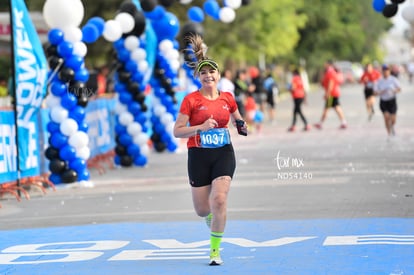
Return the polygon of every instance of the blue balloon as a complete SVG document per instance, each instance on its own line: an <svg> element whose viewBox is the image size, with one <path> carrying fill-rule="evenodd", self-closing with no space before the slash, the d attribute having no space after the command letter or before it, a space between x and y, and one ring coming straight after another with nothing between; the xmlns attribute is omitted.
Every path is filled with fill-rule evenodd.
<svg viewBox="0 0 414 275"><path fill-rule="evenodd" d="M218 21L219 17L220 6L216 0L208 0L204 2L203 7L205 13L214 19Z"/></svg>
<svg viewBox="0 0 414 275"><path fill-rule="evenodd" d="M122 39L119 39L113 43L114 48L118 51L119 51L126 48L125 47L124 45L125 43L124 39L120 38Z"/></svg>
<svg viewBox="0 0 414 275"><path fill-rule="evenodd" d="M137 116L136 117L136 121L142 125L144 125L147 120L147 119L144 113L142 113Z"/></svg>
<svg viewBox="0 0 414 275"><path fill-rule="evenodd" d="M158 123L153 126L156 133L161 133L165 131L165 128L163 124L162 123Z"/></svg>
<svg viewBox="0 0 414 275"><path fill-rule="evenodd" d="M119 136L119 141L122 145L127 146L131 145L133 143L133 139L132 138L129 134L125 133Z"/></svg>
<svg viewBox="0 0 414 275"><path fill-rule="evenodd" d="M130 53L127 49L123 48L124 49L118 49L117 56L120 61L127 62L130 58Z"/></svg>
<svg viewBox="0 0 414 275"><path fill-rule="evenodd" d="M81 82L87 82L87 81L89 78L89 71L85 68L81 68L77 70L76 69L74 79Z"/></svg>
<svg viewBox="0 0 414 275"><path fill-rule="evenodd" d="M58 131L57 131L53 133L52 134L49 141L52 146L59 149L66 145L68 142L68 137L64 135Z"/></svg>
<svg viewBox="0 0 414 275"><path fill-rule="evenodd" d="M147 162L147 158L145 156L141 155L140 155L134 158L134 164L138 166L145 166Z"/></svg>
<svg viewBox="0 0 414 275"><path fill-rule="evenodd" d="M188 8L187 15L188 19L189 19L194 22L199 23L203 22L204 20L204 14L203 10L199 7L198 6L194 6L189 9Z"/></svg>
<svg viewBox="0 0 414 275"><path fill-rule="evenodd" d="M76 158L69 162L69 168L75 170L78 174L82 171L87 167L87 164L85 160L81 158L77 157Z"/></svg>
<svg viewBox="0 0 414 275"><path fill-rule="evenodd" d="M76 96L71 93L66 93L62 95L61 100L61 106L70 111L72 109L76 106L77 106L77 100Z"/></svg>
<svg viewBox="0 0 414 275"><path fill-rule="evenodd" d="M75 148L70 145L66 145L62 147L59 152L59 155L62 160L71 161L75 159L76 157L76 152Z"/></svg>
<svg viewBox="0 0 414 275"><path fill-rule="evenodd" d="M90 172L86 168L78 172L77 170L78 177L78 180L81 181L86 181L90 179Z"/></svg>
<svg viewBox="0 0 414 275"><path fill-rule="evenodd" d="M60 124L52 121L49 121L47 124L47 129L49 133L54 133L60 131Z"/></svg>
<svg viewBox="0 0 414 275"><path fill-rule="evenodd" d="M99 36L103 33L105 25L105 20L103 18L99 17L93 17L89 19L87 23L94 25L98 30Z"/></svg>
<svg viewBox="0 0 414 275"><path fill-rule="evenodd" d="M130 59L126 61L125 66L125 67L128 72L135 73L139 70L138 69L136 61Z"/></svg>
<svg viewBox="0 0 414 275"><path fill-rule="evenodd" d="M75 106L69 113L69 117L75 120L78 124L79 125L84 120L85 116L85 110L84 108L80 106Z"/></svg>
<svg viewBox="0 0 414 275"><path fill-rule="evenodd" d="M373 5L373 9L378 12L382 12L384 9L386 5L386 1L384 0L373 0L372 5Z"/></svg>
<svg viewBox="0 0 414 275"><path fill-rule="evenodd" d="M132 95L128 92L120 92L119 95L119 101L124 104L127 105L129 105L132 100Z"/></svg>
<svg viewBox="0 0 414 275"><path fill-rule="evenodd" d="M144 76L138 71L134 73L131 78L133 80L136 82L141 83L143 80Z"/></svg>
<svg viewBox="0 0 414 275"><path fill-rule="evenodd" d="M168 151L173 152L179 147L173 142L169 142L167 145L167 147Z"/></svg>
<svg viewBox="0 0 414 275"><path fill-rule="evenodd" d="M121 163L121 157L118 155L117 154L114 158L114 162L116 165L120 165Z"/></svg>
<svg viewBox="0 0 414 275"><path fill-rule="evenodd" d="M49 175L49 179L52 183L57 184L63 183L62 182L61 175L53 173Z"/></svg>
<svg viewBox="0 0 414 275"><path fill-rule="evenodd" d="M178 33L179 33L180 27L179 21L176 16L172 13L167 11L163 17L159 20L155 21L152 22L152 25L157 36L159 41L166 39L174 40Z"/></svg>
<svg viewBox="0 0 414 275"><path fill-rule="evenodd" d="M64 94L64 93L68 91L68 87L67 84L64 83L59 80L56 80L51 83L50 87L52 94L59 97Z"/></svg>
<svg viewBox="0 0 414 275"><path fill-rule="evenodd" d="M127 128L121 124L117 123L115 126L115 133L119 135L121 135L127 132Z"/></svg>
<svg viewBox="0 0 414 275"><path fill-rule="evenodd" d="M84 61L83 57L77 55L73 55L66 59L65 61L65 65L70 68L71 68L75 71L79 69L84 65Z"/></svg>
<svg viewBox="0 0 414 275"><path fill-rule="evenodd" d="M99 38L100 37L100 33L98 28L96 25L89 23L86 24L86 25L82 27L82 40L86 43L92 43L96 42Z"/></svg>
<svg viewBox="0 0 414 275"><path fill-rule="evenodd" d="M160 5L157 5L152 11L148 12L144 12L146 18L150 19L154 21L159 20L163 17L166 11L164 7Z"/></svg>
<svg viewBox="0 0 414 275"><path fill-rule="evenodd" d="M139 156L140 152L140 150L139 146L133 143L131 144L127 147L127 151L128 155L135 156Z"/></svg>
<svg viewBox="0 0 414 275"><path fill-rule="evenodd" d="M54 45L58 45L59 44L63 41L64 41L64 34L62 30L58 29L51 29L48 33L48 39L50 43L50 44Z"/></svg>
<svg viewBox="0 0 414 275"><path fill-rule="evenodd" d="M89 127L88 123L87 123L84 121L80 122L78 122L78 130L81 131L85 132L86 134L88 131Z"/></svg>
<svg viewBox="0 0 414 275"><path fill-rule="evenodd" d="M140 113L141 111L141 107L139 103L135 102L131 102L128 106L128 111L135 116L136 115Z"/></svg>
<svg viewBox="0 0 414 275"><path fill-rule="evenodd" d="M67 41L63 41L57 45L57 50L59 55L64 58L68 58L69 57L73 54L73 50L74 48L72 43Z"/></svg>

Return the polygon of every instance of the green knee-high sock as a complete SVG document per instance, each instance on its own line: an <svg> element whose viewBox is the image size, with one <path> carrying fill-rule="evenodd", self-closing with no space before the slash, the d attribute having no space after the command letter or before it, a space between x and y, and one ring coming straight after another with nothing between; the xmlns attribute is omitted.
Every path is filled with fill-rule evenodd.
<svg viewBox="0 0 414 275"><path fill-rule="evenodd" d="M215 253L219 252L221 242L224 232L213 232L212 230L210 238L210 249L211 253Z"/></svg>

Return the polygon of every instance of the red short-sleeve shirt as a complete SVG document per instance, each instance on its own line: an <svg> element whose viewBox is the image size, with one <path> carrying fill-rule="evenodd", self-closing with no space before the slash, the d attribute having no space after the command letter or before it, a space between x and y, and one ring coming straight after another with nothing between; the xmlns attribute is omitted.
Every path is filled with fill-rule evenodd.
<svg viewBox="0 0 414 275"><path fill-rule="evenodd" d="M180 113L184 114L189 116L189 122L190 126L199 125L205 122L208 118L212 117L216 120L218 124L217 128L227 128L230 118L230 114L237 110L237 105L231 93L227 92L221 92L218 98L214 100L210 100L206 98L198 91L189 94L185 96L182 102L180 109ZM196 147L196 142L195 138L198 138L199 135L195 136L189 137L187 144L188 148L192 147Z"/></svg>

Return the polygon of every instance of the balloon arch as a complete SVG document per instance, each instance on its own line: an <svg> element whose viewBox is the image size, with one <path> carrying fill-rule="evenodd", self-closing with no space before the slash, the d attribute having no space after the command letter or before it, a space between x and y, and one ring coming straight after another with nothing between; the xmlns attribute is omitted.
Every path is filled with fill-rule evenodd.
<svg viewBox="0 0 414 275"><path fill-rule="evenodd" d="M134 0L122 3L114 18L106 21L99 17L90 18L84 25L80 26L84 16L84 8L81 0L47 0L43 7L43 16L50 29L48 36L48 45L46 49L50 71L46 104L50 110L50 121L47 125L49 136L45 157L50 161L50 179L54 184L88 181L90 177L87 164L90 154L87 131L89 126L85 122L85 108L88 104L89 96L86 84L89 78L89 72L85 65L84 59L87 54L87 45L95 42L101 37L112 43L115 51L117 67L114 77L114 89L116 93L115 157L113 162L120 166L145 166L150 153L149 140L153 145L155 150L160 152L166 149L171 152L176 151L178 142L172 132L178 109L175 91L179 84L178 75L180 69L184 70L187 77L187 91L196 90L200 84L193 76L192 68L180 62L179 43L176 38L180 32L183 37L190 33L203 34L202 24L206 15L224 23L230 23L236 18L235 10L250 2L239 0L225 0L222 7L216 0L206 0L202 7L194 6L189 7L187 13L188 21L181 28L177 16L166 10L175 0L152 0ZM191 5L192 0L180 0L181 5ZM185 55L184 60L194 59L192 55ZM151 106L147 105L149 95ZM150 93L146 90L151 87Z"/></svg>

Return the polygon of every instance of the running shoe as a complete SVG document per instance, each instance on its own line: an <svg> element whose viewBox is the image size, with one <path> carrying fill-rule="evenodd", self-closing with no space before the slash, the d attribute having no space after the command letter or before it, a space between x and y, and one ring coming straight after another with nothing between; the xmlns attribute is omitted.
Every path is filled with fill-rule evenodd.
<svg viewBox="0 0 414 275"><path fill-rule="evenodd" d="M288 132L294 132L295 130L295 126L292 126L288 128Z"/></svg>
<svg viewBox="0 0 414 275"><path fill-rule="evenodd" d="M224 263L220 256L220 252L217 250L212 250L210 254L210 260L209 265L212 266L222 265Z"/></svg>
<svg viewBox="0 0 414 275"><path fill-rule="evenodd" d="M322 124L321 123L318 123L314 124L314 127L320 130L321 128L322 130Z"/></svg>
<svg viewBox="0 0 414 275"><path fill-rule="evenodd" d="M346 129L347 128L347 124L346 123L342 123L339 128L342 129Z"/></svg>
<svg viewBox="0 0 414 275"><path fill-rule="evenodd" d="M307 131L311 130L311 126L310 125L306 125L303 130L303 131Z"/></svg>
<svg viewBox="0 0 414 275"><path fill-rule="evenodd" d="M374 111L372 111L369 115L368 117L368 121L371 121L373 117L374 113Z"/></svg>
<svg viewBox="0 0 414 275"><path fill-rule="evenodd" d="M207 226L210 230L211 226L212 216L212 213L208 214L205 218L205 221Z"/></svg>
<svg viewBox="0 0 414 275"><path fill-rule="evenodd" d="M391 135L394 136L396 135L395 130L393 125L391 128Z"/></svg>

